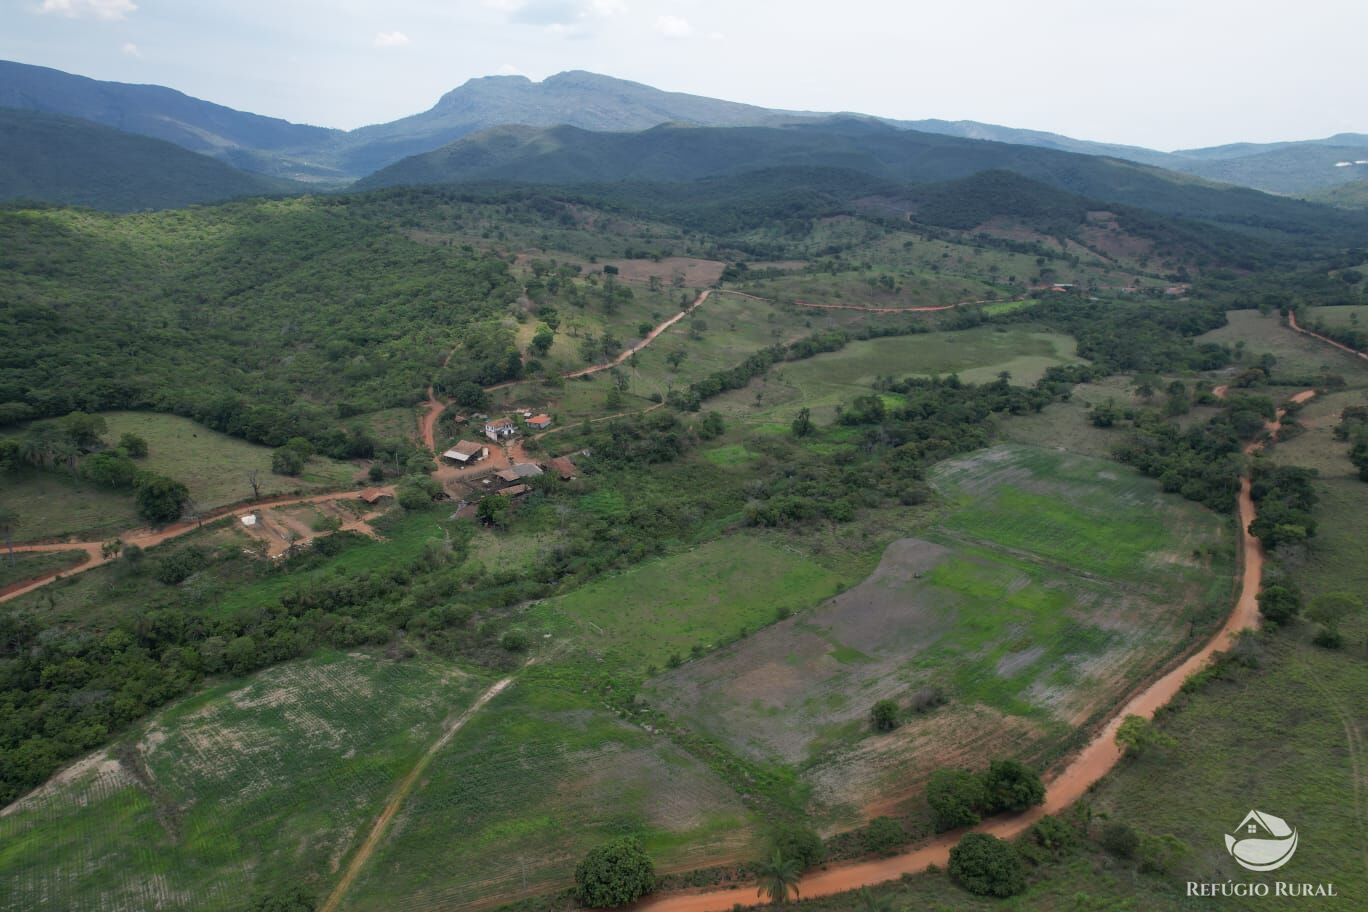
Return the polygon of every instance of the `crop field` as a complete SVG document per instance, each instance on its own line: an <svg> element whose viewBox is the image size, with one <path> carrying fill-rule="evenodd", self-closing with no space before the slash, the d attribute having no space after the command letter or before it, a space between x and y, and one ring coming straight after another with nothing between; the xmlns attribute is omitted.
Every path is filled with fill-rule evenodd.
<svg viewBox="0 0 1368 912"><path fill-rule="evenodd" d="M170 908L238 911L253 885L293 881L300 871L335 873L393 786L438 733L444 720L462 710L481 682L442 663L421 659L397 663L366 654L325 653L309 660L278 666L245 680L222 683L159 713L112 747L86 758L7 810L0 819L0 910L91 910Z"/></svg>
<svg viewBox="0 0 1368 912"><path fill-rule="evenodd" d="M582 679L553 667L532 667L468 723L433 761L421 790L413 796L342 906L347 910L449 910L488 907L570 884L574 866L589 847L626 832L639 836L661 871L686 870L746 857L755 850L752 818L736 794L704 765L665 738L619 720L582 689Z"/></svg>
<svg viewBox="0 0 1368 912"><path fill-rule="evenodd" d="M869 392L870 385L879 377L958 373L965 382L990 382L1002 371L1008 371L1015 383L1030 384L1040 377L1048 366L1078 362L1073 339L1065 335L1027 330L986 327L969 330L884 338L852 342L839 351L821 354L806 360L779 365L744 388L724 394L711 401L710 406L725 414L750 420L787 422L799 408L810 407L815 420L830 421L837 405Z"/></svg>
<svg viewBox="0 0 1368 912"><path fill-rule="evenodd" d="M641 671L650 666L663 667L672 655L687 657L695 646L712 649L720 640L755 630L775 620L780 612L798 612L837 592L851 581L772 539L752 534L736 534L709 542L685 552L653 560L542 603L536 611L539 619L575 638L582 647L596 653L608 653Z"/></svg>
<svg viewBox="0 0 1368 912"><path fill-rule="evenodd" d="M1158 485L1115 463L1023 447L997 447L942 464L933 478L950 503L941 523L889 546L873 575L818 607L653 679L642 692L652 704L754 760L793 764L814 788L815 810L832 820L850 821L877 812L917 813L919 787L932 769L950 763L981 764L984 756L1010 754L1041 764L1058 755L1075 733L1166 660L1227 606L1231 583L1230 531L1220 518L1159 491ZM929 687L947 695L948 705L912 719L888 736L866 736L869 707L879 699L908 700ZM1079 553L1077 570L1058 561L1071 550ZM976 508L979 501L997 505L993 512ZM1038 513L1051 500L1047 522Z"/></svg>
<svg viewBox="0 0 1368 912"><path fill-rule="evenodd" d="M1368 382L1368 364L1316 340L1296 333L1280 324L1277 314L1264 316L1254 309L1227 312L1228 325L1211 331L1196 338L1198 344L1210 341L1230 345L1243 342L1248 353L1246 360L1252 362L1262 353L1273 354L1277 360L1274 369L1274 374L1317 375L1324 371L1341 375L1352 385L1357 386Z"/></svg>

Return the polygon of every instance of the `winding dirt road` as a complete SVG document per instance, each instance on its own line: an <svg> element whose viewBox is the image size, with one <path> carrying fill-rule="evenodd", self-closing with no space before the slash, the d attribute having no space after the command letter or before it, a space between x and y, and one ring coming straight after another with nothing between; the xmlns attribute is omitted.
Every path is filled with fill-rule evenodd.
<svg viewBox="0 0 1368 912"><path fill-rule="evenodd" d="M1368 354L1336 341L1323 335L1301 327L1297 323L1295 313L1290 311L1287 315L1287 326L1298 333L1311 337L1353 356L1361 359L1368 360Z"/></svg>
<svg viewBox="0 0 1368 912"><path fill-rule="evenodd" d="M992 820L972 829L1006 839L1017 837L1044 816L1059 813L1080 799L1117 764L1123 754L1115 742L1115 732L1128 714L1149 718L1176 695L1186 680L1204 667L1214 653L1229 650L1239 632L1257 627L1259 617L1257 599L1263 573L1264 557L1260 542L1247 531L1256 514L1248 475L1241 479L1238 506L1243 564L1240 588L1235 604L1224 625L1197 651L1128 700L1082 750L1047 782L1045 804L1017 815ZM841 893L922 872L932 865L947 866L951 849L967 830L945 833L891 858L835 866L806 875L798 884L801 899ZM726 912L739 902L749 905L764 902L752 897L753 884L732 889L665 895L645 901L634 908L648 912ZM1277 434L1285 410L1279 410L1278 418L1266 428L1270 439ZM1316 390L1306 390L1292 397L1294 403L1303 403L1315 395ZM1251 455L1264 445L1262 440L1247 445L1245 452ZM1218 388L1217 395L1224 396L1225 388Z"/></svg>
<svg viewBox="0 0 1368 912"><path fill-rule="evenodd" d="M205 524L230 515L242 515L263 508L359 499L363 491L347 491L312 495L275 497L218 508L194 520L180 522L156 529L144 528L136 529L114 536L127 545L135 545L145 550L193 531ZM85 551L89 558L84 563L15 584L0 591L0 604L47 585L59 577L66 577L104 565L115 558L103 552L104 541L76 541L63 543L15 544L13 551L18 552L37 552ZM394 495L393 485L374 488L390 496Z"/></svg>
<svg viewBox="0 0 1368 912"><path fill-rule="evenodd" d="M659 324L638 342L630 346L612 360L562 374L563 379L573 379L594 374L621 365L633 355L650 345L658 336L692 313L707 300L711 293L711 289L704 289L692 304L672 317Z"/></svg>

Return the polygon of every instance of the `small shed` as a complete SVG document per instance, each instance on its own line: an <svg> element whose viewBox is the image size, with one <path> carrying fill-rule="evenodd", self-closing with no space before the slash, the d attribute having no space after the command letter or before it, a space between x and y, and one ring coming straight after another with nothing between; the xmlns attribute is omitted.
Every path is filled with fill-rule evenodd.
<svg viewBox="0 0 1368 912"><path fill-rule="evenodd" d="M569 481L577 476L577 468L571 459L566 456L561 456L550 459L547 464L547 469L558 476L563 480Z"/></svg>
<svg viewBox="0 0 1368 912"><path fill-rule="evenodd" d="M528 418L526 422L529 427L538 430L543 430L547 428L552 424L552 420L550 416L545 414L538 414L538 415Z"/></svg>
<svg viewBox="0 0 1368 912"><path fill-rule="evenodd" d="M524 495L531 490L526 484L514 484L500 490L496 493L501 496L516 497Z"/></svg>
<svg viewBox="0 0 1368 912"><path fill-rule="evenodd" d="M488 447L478 442L462 440L443 453L443 458L461 465L469 465L487 458L488 454Z"/></svg>
<svg viewBox="0 0 1368 912"><path fill-rule="evenodd" d="M375 505L391 498L392 495L386 490L378 488L370 488L361 492L360 499L367 504L371 505Z"/></svg>

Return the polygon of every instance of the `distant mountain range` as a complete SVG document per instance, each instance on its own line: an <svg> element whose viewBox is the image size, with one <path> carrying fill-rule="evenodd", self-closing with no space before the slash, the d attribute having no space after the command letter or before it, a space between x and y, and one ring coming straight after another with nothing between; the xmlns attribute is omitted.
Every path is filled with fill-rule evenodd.
<svg viewBox="0 0 1368 912"><path fill-rule="evenodd" d="M18 199L94 207L116 211L156 208L173 208L243 196L301 191L304 185L238 170L221 161L192 152L172 143L133 134L75 118L0 108L0 199Z"/></svg>
<svg viewBox="0 0 1368 912"><path fill-rule="evenodd" d="M230 109L164 87L103 82L39 66L0 61L0 106L69 116L168 141L217 158L241 169L299 180L344 184L413 155L426 153L484 129L514 125L541 127L565 125L593 131L632 132L668 123L702 126L775 126L831 117L830 113L777 110L658 89L637 83L581 71L563 72L537 83L521 76L495 76L473 79L444 95L430 110L388 123L346 131L297 124ZM966 121L878 119L900 129L1118 158L1281 194L1303 194L1367 178L1368 146L1368 134L1342 134L1321 140L1262 144L1247 143L1172 152L1082 140L1052 133Z"/></svg>

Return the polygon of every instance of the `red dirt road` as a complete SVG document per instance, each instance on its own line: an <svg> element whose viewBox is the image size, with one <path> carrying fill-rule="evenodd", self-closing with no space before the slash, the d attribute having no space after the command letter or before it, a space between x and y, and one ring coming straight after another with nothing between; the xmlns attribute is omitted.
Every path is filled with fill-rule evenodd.
<svg viewBox="0 0 1368 912"><path fill-rule="evenodd" d="M993 820L973 829L1003 838L1018 836L1042 817L1060 812L1073 804L1114 767L1122 755L1114 740L1116 730L1127 715L1149 717L1170 701L1190 676L1204 667L1213 654L1229 649L1238 633L1258 626L1258 597L1264 565L1262 546L1247 530L1257 515L1250 491L1250 479L1242 477L1238 503L1243 566L1239 595L1227 621L1203 647L1131 698L1069 763L1048 781L1045 804L1018 815ZM931 865L947 866L950 851L966 830L944 833L902 854L889 858L832 867L806 875L799 883L800 899L841 893L922 872ZM763 902L752 895L753 885L733 889L668 895L645 901L634 907L642 912L728 912L736 903L751 904ZM1303 403L1315 395L1313 389L1292 396L1292 402ZM1276 435L1281 423L1275 420L1268 428L1270 435ZM1263 446L1262 442L1251 443L1245 450L1250 454Z"/></svg>
<svg viewBox="0 0 1368 912"><path fill-rule="evenodd" d="M362 491L347 491L303 496L285 496L265 499L249 503L241 503L217 509L196 520L177 523L157 529L136 529L114 536L125 544L147 549L191 532L205 524L229 515L242 515L260 508L326 502L361 498ZM103 541L14 545L14 552L42 552L84 550L90 557L85 563L17 584L0 591L0 604L48 584L58 577L64 577L87 571L113 560L102 553ZM383 486L376 489L393 496L393 486Z"/></svg>
<svg viewBox="0 0 1368 912"><path fill-rule="evenodd" d="M611 361L601 363L563 374L564 379L572 379L593 374L622 364L634 354L650 345L658 336L689 315L705 302L712 292L704 289L689 307L659 324L638 342L630 346Z"/></svg>
<svg viewBox="0 0 1368 912"><path fill-rule="evenodd" d="M1316 339L1346 353L1364 360L1368 360L1368 354L1338 342L1325 336L1303 328L1298 325L1296 321L1295 313L1289 311L1287 316L1289 328L1296 332Z"/></svg>

